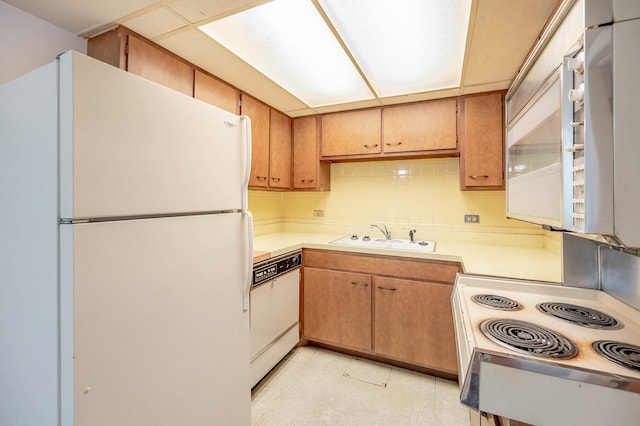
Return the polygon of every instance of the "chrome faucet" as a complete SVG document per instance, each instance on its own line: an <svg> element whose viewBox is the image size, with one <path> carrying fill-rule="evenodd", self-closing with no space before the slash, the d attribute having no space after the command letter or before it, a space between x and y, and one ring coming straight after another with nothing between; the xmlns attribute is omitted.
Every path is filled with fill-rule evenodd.
<svg viewBox="0 0 640 426"><path fill-rule="evenodd" d="M391 234L388 230L385 224L383 227L373 224L370 225L370 230L372 230L375 228L382 232L386 239L389 240L391 239Z"/></svg>

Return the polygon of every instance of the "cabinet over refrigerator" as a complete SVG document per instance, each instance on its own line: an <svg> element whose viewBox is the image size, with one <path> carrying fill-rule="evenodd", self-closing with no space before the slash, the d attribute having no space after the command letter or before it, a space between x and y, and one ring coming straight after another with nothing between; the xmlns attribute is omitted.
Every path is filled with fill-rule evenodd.
<svg viewBox="0 0 640 426"><path fill-rule="evenodd" d="M0 424L7 425L239 425L250 424L249 344L248 293L252 277L251 216L247 209L247 183L250 166L250 121L74 52L66 52L53 62L0 87L0 348Z"/></svg>

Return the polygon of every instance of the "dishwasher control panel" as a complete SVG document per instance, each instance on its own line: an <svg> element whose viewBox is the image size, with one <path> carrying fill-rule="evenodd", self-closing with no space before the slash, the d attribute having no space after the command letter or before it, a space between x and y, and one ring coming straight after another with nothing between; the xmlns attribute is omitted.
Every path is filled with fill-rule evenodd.
<svg viewBox="0 0 640 426"><path fill-rule="evenodd" d="M255 264L253 268L253 287L260 285L260 284L273 279L291 270L299 268L301 264L301 250L297 250Z"/></svg>

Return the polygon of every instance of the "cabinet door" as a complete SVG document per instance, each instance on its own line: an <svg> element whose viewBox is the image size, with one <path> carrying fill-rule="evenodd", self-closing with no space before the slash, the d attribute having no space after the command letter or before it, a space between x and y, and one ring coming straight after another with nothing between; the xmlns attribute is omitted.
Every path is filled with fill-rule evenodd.
<svg viewBox="0 0 640 426"><path fill-rule="evenodd" d="M318 143L318 118L315 116L293 118L293 189L316 190L329 190L330 182L330 164L326 162L320 162L319 156L320 147Z"/></svg>
<svg viewBox="0 0 640 426"><path fill-rule="evenodd" d="M493 92L489 94L469 96L462 98L460 114L461 140L460 180L462 189L504 189L504 136L503 113L503 100L504 92Z"/></svg>
<svg viewBox="0 0 640 426"><path fill-rule="evenodd" d="M379 277L375 276L374 281L375 319L374 324L374 351L379 354L412 363L418 364L439 370L457 374L456 350L452 314L450 303L452 285Z"/></svg>
<svg viewBox="0 0 640 426"><path fill-rule="evenodd" d="M183 93L189 96L193 96L194 69L190 65L146 42L131 35L128 35L128 55L127 70L133 73Z"/></svg>
<svg viewBox="0 0 640 426"><path fill-rule="evenodd" d="M199 70L195 70L194 89L194 97L210 104L218 107L235 114L239 114L239 104L240 98L239 91L235 88L209 75L204 73Z"/></svg>
<svg viewBox="0 0 640 426"><path fill-rule="evenodd" d="M326 114L321 119L322 157L373 154L381 154L381 148L380 142L381 134L381 109L369 109L363 110Z"/></svg>
<svg viewBox="0 0 640 426"><path fill-rule="evenodd" d="M303 333L306 338L339 345L344 347L361 350L371 351L371 276L369 275L310 268L304 268L304 284Z"/></svg>
<svg viewBox="0 0 640 426"><path fill-rule="evenodd" d="M277 110L271 109L270 114L269 158L269 182L268 187L276 189L291 189L291 184L292 141L292 119Z"/></svg>
<svg viewBox="0 0 640 426"><path fill-rule="evenodd" d="M383 108L383 149L385 153L436 150L455 150L457 146L456 117L457 102L455 98L438 100Z"/></svg>
<svg viewBox="0 0 640 426"><path fill-rule="evenodd" d="M269 139L270 109L267 105L243 93L241 96L241 113L250 117L252 129L252 157L251 174L249 182L249 187L259 189L267 189L268 185L269 167Z"/></svg>

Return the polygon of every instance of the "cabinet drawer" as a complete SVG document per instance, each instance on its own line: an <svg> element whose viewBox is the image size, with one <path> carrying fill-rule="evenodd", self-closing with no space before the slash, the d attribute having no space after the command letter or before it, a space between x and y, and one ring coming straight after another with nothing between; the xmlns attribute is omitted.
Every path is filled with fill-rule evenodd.
<svg viewBox="0 0 640 426"><path fill-rule="evenodd" d="M455 281L455 276L461 270L459 263L406 258L391 256L368 255L338 251L307 249L303 253L304 266L318 268L398 277L419 280L441 282L451 284Z"/></svg>

